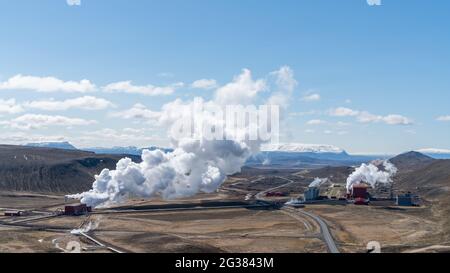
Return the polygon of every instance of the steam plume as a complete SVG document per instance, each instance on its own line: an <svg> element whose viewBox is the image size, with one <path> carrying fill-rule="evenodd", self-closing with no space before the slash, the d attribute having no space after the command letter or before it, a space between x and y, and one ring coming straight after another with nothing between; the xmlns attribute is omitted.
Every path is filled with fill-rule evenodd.
<svg viewBox="0 0 450 273"><path fill-rule="evenodd" d="M83 193L69 196L69 198L80 199L82 203L93 207L106 206L124 201L131 196L146 198L161 197L165 199L173 199L193 196L200 192L209 193L216 191L225 180L227 176L240 172L241 168L252 155L258 152L263 141L255 140L248 140L248 130L262 125L249 120L243 130L230 130L226 125L223 129L224 140L210 140L204 136L204 132L193 130L193 134L182 138L175 136L180 128L180 120L182 126L189 123L202 124L209 128L216 128L221 122L216 115L207 111L192 114L192 109L208 109L223 110L226 106L222 101L224 96L229 99L242 93L247 94L249 85L255 94L266 88L263 80L252 80L250 72L246 69L240 77L236 77L232 83L218 89L215 99L206 101L199 97L188 103L178 99L163 106L157 116L157 123L168 128L168 136L175 148L172 153L165 153L160 150L151 151L143 150L141 163L135 163L129 158L122 159L117 163L116 170L105 169L96 177L91 190ZM283 90L283 86L278 86L277 90Z"/></svg>
<svg viewBox="0 0 450 273"><path fill-rule="evenodd" d="M311 187L319 187L323 184L327 182L328 182L328 178L315 178L313 182L308 186Z"/></svg>
<svg viewBox="0 0 450 273"><path fill-rule="evenodd" d="M240 171L245 162L254 152L258 151L259 146L258 142L242 141L237 139L229 140L210 140L195 137L172 141L177 148L171 153L165 153L160 150L150 151L145 149L142 154L142 162L138 164L127 158L120 160L117 164L116 170L105 169L97 176L91 191L70 197L81 199L81 202L94 207L116 203L119 203L131 195L146 198L161 196L165 199L172 199L192 196L200 192L209 193L214 192L225 180L227 175L231 175Z"/></svg>
<svg viewBox="0 0 450 273"><path fill-rule="evenodd" d="M389 184L393 182L392 177L396 174L398 170L393 164L386 160L382 164L384 168L384 171L379 169L376 165L372 164L363 164L352 173L347 179L347 191L350 192L354 185L362 183L362 182L367 183L373 188L376 188L377 184L381 183L384 184Z"/></svg>

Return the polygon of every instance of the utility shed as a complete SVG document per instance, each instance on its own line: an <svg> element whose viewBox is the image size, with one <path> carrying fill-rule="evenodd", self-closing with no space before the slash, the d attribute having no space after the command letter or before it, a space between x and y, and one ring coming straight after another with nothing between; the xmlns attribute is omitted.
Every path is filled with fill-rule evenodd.
<svg viewBox="0 0 450 273"><path fill-rule="evenodd" d="M77 216L84 215L91 211L91 208L84 204L74 204L72 205L66 205L65 207L64 214L66 215L73 216Z"/></svg>
<svg viewBox="0 0 450 273"><path fill-rule="evenodd" d="M419 198L417 195L410 193L406 193L408 194L402 194L397 196L396 204L399 206L418 206L419 204Z"/></svg>

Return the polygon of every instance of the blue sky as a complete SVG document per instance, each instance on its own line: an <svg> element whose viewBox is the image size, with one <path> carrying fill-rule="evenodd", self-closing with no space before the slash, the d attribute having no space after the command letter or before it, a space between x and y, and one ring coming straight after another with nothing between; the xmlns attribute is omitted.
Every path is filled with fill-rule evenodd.
<svg viewBox="0 0 450 273"><path fill-rule="evenodd" d="M281 1L235 0L135 0L81 0L81 5L68 5L65 0L0 0L0 123L2 143L18 143L47 140L68 140L79 146L148 145L168 145L165 133L159 126L140 119L123 119L123 114L138 103L146 115L159 110L162 105L178 98L187 100L196 96L211 98L215 88L192 88L192 82L203 79L215 80L217 88L228 83L245 68L251 70L254 80L263 78L283 66L291 67L298 84L292 95L283 128L282 142L333 144L354 153L396 153L419 148L434 148L449 149L450 124L449 120L450 82L450 2L446 0L383 0L381 5L369 6L365 0L285 0ZM133 86L152 86L151 92L170 90L169 94L145 95L119 90L113 93L103 91L106 85L130 80ZM52 83L55 90L36 90L43 77L51 77L66 82L87 79L93 88L87 85L64 92L62 83ZM10 82L16 75L22 75L14 84ZM29 88L23 88L24 81Z"/></svg>

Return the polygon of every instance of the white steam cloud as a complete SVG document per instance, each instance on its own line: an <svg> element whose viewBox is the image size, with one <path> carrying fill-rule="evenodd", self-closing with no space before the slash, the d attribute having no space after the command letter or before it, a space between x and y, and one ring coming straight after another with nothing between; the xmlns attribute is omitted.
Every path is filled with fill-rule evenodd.
<svg viewBox="0 0 450 273"><path fill-rule="evenodd" d="M376 188L377 184L389 184L393 182L392 177L396 174L398 170L393 164L386 160L383 163L384 171L379 169L376 165L372 164L363 164L352 173L347 179L347 191L349 192L352 190L353 186L358 184L365 183L369 184L372 188Z"/></svg>
<svg viewBox="0 0 450 273"><path fill-rule="evenodd" d="M83 233L87 233L96 229L97 229L100 223L100 221L90 221L89 223L78 229L75 229L71 231L71 234L74 235L79 235Z"/></svg>
<svg viewBox="0 0 450 273"><path fill-rule="evenodd" d="M130 195L148 198L160 196L166 199L171 199L192 196L200 192L212 193L224 182L226 176L239 172L241 167L252 153L252 149L248 144L235 141L200 141L185 139L174 152L166 154L160 150L151 151L143 150L142 162L138 164L133 162L128 158L123 159L118 162L116 170L105 169L96 178L92 190L72 197L81 199L81 202L94 207L122 202Z"/></svg>
<svg viewBox="0 0 450 273"><path fill-rule="evenodd" d="M191 102L184 102L179 99L163 106L161 112L154 116L158 123L168 128L168 135L175 149L170 153L165 153L161 150L149 151L143 151L141 163L134 163L130 158L125 158L119 161L115 170L104 169L96 178L90 191L68 197L79 199L83 203L93 207L106 206L124 201L131 196L146 198L161 197L165 199L172 199L193 196L200 192L209 193L216 191L225 180L227 176L240 172L247 159L259 151L263 140L250 140L246 136L251 128L262 125L249 120L245 126L244 130L229 130L228 126L223 126L223 132L219 131L221 121L215 113L207 111L192 115L189 109L198 109L198 105L205 109L224 109L227 105L223 102L225 97L227 102L234 97L242 98L248 90L257 93L256 91L264 80L253 80L249 70L244 70L242 74L234 79L228 86L233 88L219 88L216 92L215 99L208 101L198 98ZM208 128L215 128L213 134L222 134L226 136L226 140L210 140L203 131L198 132L194 130L191 135L179 139L180 122L182 126L189 123L202 124Z"/></svg>
<svg viewBox="0 0 450 273"><path fill-rule="evenodd" d="M325 183L328 182L328 178L315 178L313 182L308 186L311 187L319 187Z"/></svg>

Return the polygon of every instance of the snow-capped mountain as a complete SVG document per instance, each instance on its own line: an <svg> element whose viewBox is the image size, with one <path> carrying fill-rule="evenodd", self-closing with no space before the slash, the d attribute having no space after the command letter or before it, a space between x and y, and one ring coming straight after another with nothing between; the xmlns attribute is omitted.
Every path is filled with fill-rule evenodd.
<svg viewBox="0 0 450 273"><path fill-rule="evenodd" d="M450 159L450 150L446 149L427 148L423 149L416 150L416 152L418 152L434 158L437 159Z"/></svg>
<svg viewBox="0 0 450 273"><path fill-rule="evenodd" d="M338 147L332 145L314 144L288 143L283 143L281 144L274 144L264 145L261 152L249 159L247 163L250 166L266 165L292 167L309 167L332 166L347 166L356 165L365 162L384 157L376 156L354 155L350 155L344 150Z"/></svg>
<svg viewBox="0 0 450 273"><path fill-rule="evenodd" d="M291 143L282 143L280 144L270 144L262 146L262 151L267 152L282 152L305 153L334 153L339 154L345 152L344 150L335 146L331 145L313 144Z"/></svg>

